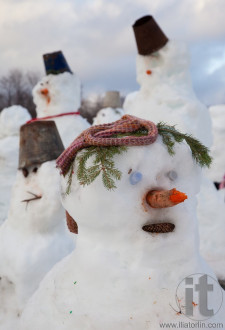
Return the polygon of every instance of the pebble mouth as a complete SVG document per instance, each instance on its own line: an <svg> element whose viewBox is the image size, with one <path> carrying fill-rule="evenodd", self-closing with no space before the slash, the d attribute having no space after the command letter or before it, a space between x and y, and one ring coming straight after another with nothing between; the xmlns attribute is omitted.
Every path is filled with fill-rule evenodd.
<svg viewBox="0 0 225 330"><path fill-rule="evenodd" d="M141 228L145 231L151 233L166 233L173 232L175 225L171 223L165 222L163 223L158 223L145 225Z"/></svg>

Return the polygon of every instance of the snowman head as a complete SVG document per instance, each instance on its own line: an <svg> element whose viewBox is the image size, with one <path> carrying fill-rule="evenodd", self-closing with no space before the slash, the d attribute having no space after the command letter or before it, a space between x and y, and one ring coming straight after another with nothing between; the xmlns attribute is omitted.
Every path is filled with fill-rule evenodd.
<svg viewBox="0 0 225 330"><path fill-rule="evenodd" d="M10 107L9 107L2 110L0 115L0 119L1 133L2 137L15 135L19 135L19 131L21 126L29 120L31 119L31 115L29 113L27 109L19 105L15 105Z"/></svg>
<svg viewBox="0 0 225 330"><path fill-rule="evenodd" d="M62 220L65 216L65 212L61 205L60 198L59 180L60 180L54 159L53 161L48 161L41 164L32 165L25 169L18 170L18 171L15 183L13 187L11 201L8 218L10 222L17 230L40 233L48 232L50 228L52 230L62 223Z"/></svg>
<svg viewBox="0 0 225 330"><path fill-rule="evenodd" d="M110 123L117 120L121 118L124 113L124 112L122 109L118 108L108 108L110 107L102 109L101 109L97 114L93 121L93 125L98 125L106 123Z"/></svg>
<svg viewBox="0 0 225 330"><path fill-rule="evenodd" d="M60 114L61 113L77 111L80 106L81 98L81 86L80 81L77 75L68 72L64 72L56 75L52 74L45 76L42 80L37 83L32 92L34 101L38 109L36 109L38 117L42 117Z"/></svg>
<svg viewBox="0 0 225 330"><path fill-rule="evenodd" d="M102 149L98 150L96 158L93 152L95 147L86 148L77 155L71 174L62 178L62 203L65 208L78 224L80 236L90 232L101 240L109 240L111 236L116 240L123 239L144 240L148 239L153 240L155 249L164 239L174 247L177 240L177 233L183 239L188 237L192 239L196 228L195 207L195 196L199 189L199 166L193 161L191 151L186 143L179 144L175 142L173 157L168 153L168 149L162 139L166 137L160 136L152 125L148 132L153 139L147 143L142 135L139 146L135 136L125 136L123 142L128 146L126 152L114 152L113 163L110 164L109 149L105 153ZM122 119L111 125L106 125L106 129L103 133L103 125L99 126L100 131L88 134L77 140L77 145L81 143L83 138L86 144L91 135L93 139L91 143L95 144L100 137L102 145L110 136L121 133L121 128L127 129L130 119L132 128L137 130L136 122L140 122L140 127L145 127L145 121L129 116L124 116ZM69 160L75 155L72 145L58 158L57 163L64 174L65 166L69 166ZM155 240L153 231L160 227L169 228L170 233L158 235ZM120 178L116 183L116 189L106 190L109 181L116 178ZM68 179L71 183L71 191L67 195L66 190ZM98 160L101 156L102 151L106 161L101 160L98 168ZM87 167L82 174L82 167L86 157ZM110 140L108 145L113 145L114 140ZM108 165L108 174L103 171ZM90 128L95 131L98 126ZM160 198L164 199L163 203L159 202ZM98 169L103 176L97 174ZM155 205L151 199L157 200ZM169 202L175 198L174 204ZM91 175L96 176L93 181ZM85 177L89 181L84 183ZM119 139L117 143L123 143ZM182 192L188 196L188 200ZM151 233L148 231L151 225Z"/></svg>
<svg viewBox="0 0 225 330"><path fill-rule="evenodd" d="M55 166L55 160L64 149L63 145L55 124L53 121L37 121L21 126L20 132L19 168L15 185L13 189L13 195L9 215L10 222L17 222L16 213L21 220L15 225L20 228L43 231L47 230L50 226L56 226L62 218L63 211L61 211L59 189L59 176Z"/></svg>
<svg viewBox="0 0 225 330"><path fill-rule="evenodd" d="M154 88L158 86L160 89L160 83L176 83L189 81L189 75L188 71L189 63L189 57L186 46L180 42L173 41L169 41L165 46L158 51L145 56L141 55L137 55L137 80L141 87L142 88L147 88L151 87Z"/></svg>
<svg viewBox="0 0 225 330"><path fill-rule="evenodd" d="M149 90L149 87L154 88L158 86L160 87L160 83L171 83L171 79L178 83L187 79L188 58L186 48L184 45L169 40L151 15L142 17L135 22L133 26L138 51L137 60L137 80L143 90L144 89Z"/></svg>

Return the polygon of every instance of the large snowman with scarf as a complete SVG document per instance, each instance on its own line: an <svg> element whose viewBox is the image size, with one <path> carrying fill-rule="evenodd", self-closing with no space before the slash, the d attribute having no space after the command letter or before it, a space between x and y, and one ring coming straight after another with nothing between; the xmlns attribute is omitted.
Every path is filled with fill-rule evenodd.
<svg viewBox="0 0 225 330"><path fill-rule="evenodd" d="M30 300L22 316L21 330L60 330L64 328L68 330L93 329L103 330L146 329L156 330L166 323L176 323L178 329L184 329L190 320L187 315L196 320L204 320L205 324L225 321L224 311L221 307L223 292L215 278L215 274L199 255L197 218L196 217L196 196L200 187L200 166L209 165L211 160L207 152L207 148L197 141L165 124L156 125L152 122L127 115L115 123L91 127L72 143L58 159L57 163L62 175L62 204L78 225L78 237L76 250L53 268L41 284L39 289ZM191 296L185 297L185 278L194 279L192 275L200 273L213 289L208 298L208 307L213 309L213 314L209 321L203 311L197 290Z"/></svg>
<svg viewBox="0 0 225 330"><path fill-rule="evenodd" d="M43 55L46 72L47 75L41 79L33 89L33 99L36 106L37 116L37 120L54 120L65 147L66 147L73 141L74 137L79 135L84 130L90 126L86 119L85 119L80 115L79 110L81 103L81 85L78 75L72 72L62 52L56 52Z"/></svg>
<svg viewBox="0 0 225 330"><path fill-rule="evenodd" d="M140 85L140 90L136 92L129 94L125 100L124 105L125 112L134 115L140 116L141 118L150 119L156 122L165 121L171 125L175 125L184 132L188 134L192 134L208 147L212 146L212 128L210 115L208 110L205 105L198 100L193 90L189 70L189 56L185 45L180 42L169 40L152 16L144 16L137 20L133 26L138 51L137 58L137 80ZM200 242L201 252L214 270L220 280L225 280L225 223L224 218L225 210L225 206L212 181L207 178L206 173L202 174L201 190L198 196L198 213L200 232Z"/></svg>
<svg viewBox="0 0 225 330"><path fill-rule="evenodd" d="M55 124L53 121L38 121L33 123L28 124L21 126L20 135L19 167L13 188L9 212L7 219L0 228L0 294L1 298L0 311L0 329L16 329L17 327L13 322L17 323L19 315L28 299L37 288L41 280L54 264L71 252L74 248L74 239L71 235L66 227L65 218L65 212L60 201L59 174L56 168L55 160L62 152L64 148Z"/></svg>

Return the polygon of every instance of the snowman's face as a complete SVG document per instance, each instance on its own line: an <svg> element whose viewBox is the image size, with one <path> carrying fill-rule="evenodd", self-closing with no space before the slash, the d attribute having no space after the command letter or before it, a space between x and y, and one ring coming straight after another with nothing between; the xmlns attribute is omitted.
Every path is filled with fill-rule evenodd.
<svg viewBox="0 0 225 330"><path fill-rule="evenodd" d="M116 108L105 108L101 110L97 113L97 115L94 119L93 124L96 125L107 123L110 123L120 119L123 115L124 113L122 109Z"/></svg>
<svg viewBox="0 0 225 330"><path fill-rule="evenodd" d="M128 152L115 157L115 165L122 173L122 177L120 181L116 181L117 188L113 191L109 191L103 186L101 177L99 177L91 184L84 187L79 184L75 175L72 184L72 192L68 195L65 194L67 181L68 178L62 178L63 206L78 223L78 227L82 228L83 226L91 230L110 231L113 235L120 231L132 232L134 233L141 232L141 235L153 235L143 231L142 226L154 223L168 222L172 223L176 226L175 230L185 237L193 232L193 226L195 226L195 195L199 189L199 170L198 166L194 164L189 147L185 144L176 144L175 151L175 155L171 157L168 152L160 137L158 137L156 142L148 146L130 147ZM150 207L145 200L148 193L153 190L169 190L174 188L188 195L187 200L180 204L172 207L158 209ZM74 171L76 173L76 165Z"/></svg>
<svg viewBox="0 0 225 330"><path fill-rule="evenodd" d="M137 57L137 79L138 83L142 86L151 84L155 84L158 82L167 80L182 74L182 72L186 72L189 64L189 60L186 48L184 44L177 43L173 41L169 41L165 46L158 51L149 55L145 56L139 55Z"/></svg>
<svg viewBox="0 0 225 330"><path fill-rule="evenodd" d="M10 221L16 221L15 226L23 228L31 228L35 233L35 230L40 231L48 230L48 228L56 226L63 218L65 214L60 202L59 181L59 173L55 166L55 161L49 161L51 162L46 162L41 165L35 165L25 169L18 170L16 182L13 188L9 216Z"/></svg>
<svg viewBox="0 0 225 330"><path fill-rule="evenodd" d="M39 117L43 116L59 114L59 113L76 111L80 105L80 83L79 79L77 75L66 72L56 75L50 74L44 77L34 88L32 92L34 100L34 102L37 106L37 112Z"/></svg>

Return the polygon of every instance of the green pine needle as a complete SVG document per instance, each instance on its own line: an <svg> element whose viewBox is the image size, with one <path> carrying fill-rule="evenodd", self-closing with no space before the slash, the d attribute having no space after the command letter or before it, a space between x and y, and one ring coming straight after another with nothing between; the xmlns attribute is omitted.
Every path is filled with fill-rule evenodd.
<svg viewBox="0 0 225 330"><path fill-rule="evenodd" d="M77 161L78 165L76 174L79 182L82 185L88 185L92 183L101 173L102 175L102 180L104 185L108 190L112 190L116 188L114 180L120 180L122 174L119 170L115 168L115 164L113 158L116 154L118 155L126 151L128 147L122 146L118 146L102 147L92 146L82 150L77 157ZM94 157L92 163L93 165L88 167L87 162L90 157Z"/></svg>
<svg viewBox="0 0 225 330"><path fill-rule="evenodd" d="M157 124L158 131L161 136L162 136L163 142L167 147L168 151L170 155L174 155L174 148L175 142L181 143L184 139L189 146L191 150L193 159L202 167L206 166L209 167L212 161L212 158L209 154L209 149L202 144L201 142L194 138L189 134L184 134L176 130L175 126L169 126L162 122L161 122Z"/></svg>

